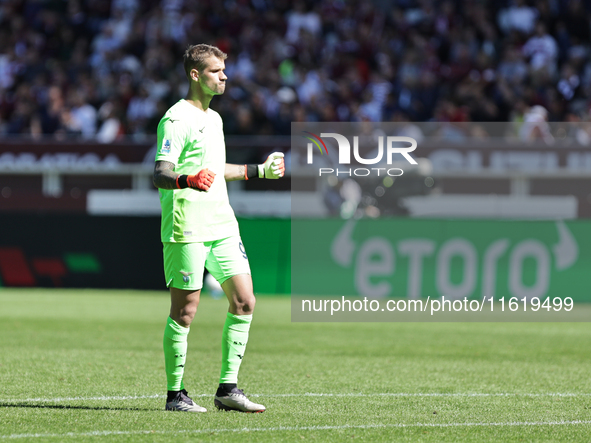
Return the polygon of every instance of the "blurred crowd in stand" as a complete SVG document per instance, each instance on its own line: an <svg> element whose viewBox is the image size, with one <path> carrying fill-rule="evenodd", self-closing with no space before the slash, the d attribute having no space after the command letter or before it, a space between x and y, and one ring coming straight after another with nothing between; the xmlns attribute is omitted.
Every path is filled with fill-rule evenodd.
<svg viewBox="0 0 591 443"><path fill-rule="evenodd" d="M532 115L551 121L589 121L591 98L591 2L579 0L339 0L304 1L270 0L0 0L0 135L25 134L63 139L74 136L108 143L126 135L139 139L155 133L159 120L168 107L186 94L188 85L182 66L182 55L188 44L210 43L227 52L226 71L229 79L225 97L213 101L211 106L223 115L226 135L289 134L291 121L428 121L447 122L522 121Z"/></svg>

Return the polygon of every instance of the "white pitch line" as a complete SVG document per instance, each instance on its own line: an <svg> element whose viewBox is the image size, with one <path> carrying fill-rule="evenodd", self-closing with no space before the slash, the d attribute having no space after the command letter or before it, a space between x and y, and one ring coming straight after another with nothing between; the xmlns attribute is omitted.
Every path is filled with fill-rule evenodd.
<svg viewBox="0 0 591 443"><path fill-rule="evenodd" d="M526 426L552 426L575 425L586 425L591 424L591 420L576 420L572 421L524 422L509 422L501 423L497 422L485 423L474 422L460 423L411 423L407 424L401 423L390 424L358 425L314 426L273 427L241 428L182 430L180 431L160 431L152 430L130 431L96 431L77 433L72 432L60 434L13 434L0 436L1 439L44 438L62 438L67 437L76 438L90 436L131 435L146 435L155 434L166 435L189 434L220 433L260 432L295 431L317 431L351 429L407 428L424 427L439 428L462 427L484 427L488 426L501 427Z"/></svg>
<svg viewBox="0 0 591 443"><path fill-rule="evenodd" d="M284 394L247 394L251 397L353 397L521 397L582 397L591 396L591 393L288 393ZM150 399L165 398L165 395L153 394L151 395L129 396L105 396L83 397L64 397L52 398L0 399L0 402L53 402L76 401L99 401L122 400ZM191 397L209 397L213 394L191 394Z"/></svg>
<svg viewBox="0 0 591 443"><path fill-rule="evenodd" d="M0 399L0 402L52 402L75 401L92 401L96 400L100 401L117 400L133 400L137 399L160 398L165 398L167 395L159 395L156 394L152 395L130 396L107 396L85 397L69 397L47 398L38 398L16 399Z"/></svg>
<svg viewBox="0 0 591 443"><path fill-rule="evenodd" d="M249 396L256 397L381 397L467 397L501 397L516 396L539 397L553 396L562 397L591 396L591 393L375 393L371 394L359 393L306 393L302 394L249 394Z"/></svg>

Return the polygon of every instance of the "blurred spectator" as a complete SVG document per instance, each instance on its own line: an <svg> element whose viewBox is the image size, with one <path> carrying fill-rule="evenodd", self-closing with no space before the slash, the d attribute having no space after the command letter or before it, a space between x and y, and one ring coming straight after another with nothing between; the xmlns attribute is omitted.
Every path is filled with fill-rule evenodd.
<svg viewBox="0 0 591 443"><path fill-rule="evenodd" d="M61 121L60 117L65 106L63 95L61 90L56 86L51 86L48 90L48 98L44 106L40 108L41 127L44 134L55 134L61 127Z"/></svg>
<svg viewBox="0 0 591 443"><path fill-rule="evenodd" d="M318 35L320 33L322 24L320 16L314 11L306 11L306 3L302 0L294 2L294 10L288 13L287 18L287 25L286 40L290 43L296 43L300 37L300 31L304 30L309 32L314 35Z"/></svg>
<svg viewBox="0 0 591 443"><path fill-rule="evenodd" d="M95 138L101 143L111 143L123 135L123 126L119 116L120 112L116 103L110 102L105 102L101 107L98 112L99 117L101 121L100 129L98 131Z"/></svg>
<svg viewBox="0 0 591 443"><path fill-rule="evenodd" d="M556 70L556 64L558 53L558 47L554 38L547 33L546 27L542 22L538 22L535 29L535 34L526 43L523 48L523 53L530 61L530 65L533 71L545 70L549 75L553 75Z"/></svg>
<svg viewBox="0 0 591 443"><path fill-rule="evenodd" d="M144 133L147 129L145 123L156 114L156 101L150 97L150 95L146 85L142 84L139 88L139 90L137 94L130 99L127 111L127 119L131 129L132 129L132 133Z"/></svg>
<svg viewBox="0 0 591 443"><path fill-rule="evenodd" d="M548 112L543 106L536 105L529 109L524 116L524 121L520 131L520 138L525 141L532 142L540 139L549 145L553 144L554 140L547 122L548 120Z"/></svg>
<svg viewBox="0 0 591 443"><path fill-rule="evenodd" d="M97 110L85 100L87 99L81 91L72 91L70 96L71 110L70 108L71 130L76 132L80 132L85 139L91 138L96 134L97 120Z"/></svg>
<svg viewBox="0 0 591 443"><path fill-rule="evenodd" d="M570 101L574 99L579 90L580 83L580 78L573 66L565 64L562 69L560 79L557 86L558 90L566 101Z"/></svg>
<svg viewBox="0 0 591 443"><path fill-rule="evenodd" d="M508 33L512 30L516 30L521 32L526 35L530 34L534 29L535 22L539 13L536 9L527 5L525 0L515 0L513 5L505 9L501 10L498 16L498 23L500 28L506 33Z"/></svg>
<svg viewBox="0 0 591 443"><path fill-rule="evenodd" d="M528 72L528 68L519 49L514 46L510 46L505 49L502 59L497 70L498 75L502 78L513 84L521 84L527 76Z"/></svg>

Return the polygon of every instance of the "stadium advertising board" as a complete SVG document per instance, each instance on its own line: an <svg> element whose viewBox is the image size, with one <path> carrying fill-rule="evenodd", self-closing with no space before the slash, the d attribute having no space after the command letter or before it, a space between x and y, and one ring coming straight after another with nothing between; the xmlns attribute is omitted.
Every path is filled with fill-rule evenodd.
<svg viewBox="0 0 591 443"><path fill-rule="evenodd" d="M123 164L138 164L148 160L152 162L154 157L146 158L153 143L124 143L102 144L90 142L84 143L78 141L46 142L5 141L0 146L0 169L5 171L18 170L34 170L51 168L57 171L75 168L99 168L108 169Z"/></svg>
<svg viewBox="0 0 591 443"><path fill-rule="evenodd" d="M449 220L380 219L376 220L296 220L292 224L292 289L294 294L329 295L354 295L372 298L401 297L412 299L444 296L451 299L503 297L534 298L569 295L576 301L591 301L591 295L588 290L591 278L587 270L591 264L590 241L591 224L584 222L556 222Z"/></svg>
<svg viewBox="0 0 591 443"><path fill-rule="evenodd" d="M160 217L97 216L54 214L29 214L25 217L15 214L0 213L0 222L3 228L0 232L0 287L119 288L165 290L166 286L162 266L162 248L159 236ZM279 219L239 219L242 239L246 245L257 294L285 294L289 292L290 283L289 264L289 220ZM258 248L254 245L264 245Z"/></svg>
<svg viewBox="0 0 591 443"><path fill-rule="evenodd" d="M316 194L292 195L292 293L294 299L352 297L374 305L376 311L385 311L379 300L398 299L416 301L428 300L430 306L444 301L464 303L464 310L482 311L484 304L477 301L491 301L487 308L493 310L495 301L522 303L524 311L539 310L543 300L557 304L545 307L561 311L565 300L568 304L591 301L588 289L591 280L586 271L590 263L588 224L571 220L585 211L585 196L561 191L565 181L574 178L588 180L589 153L584 151L586 129L572 125L551 125L545 122L524 123L520 126L507 124L393 123L340 123L292 124L292 190L303 180L315 180ZM305 219L313 203L323 207L326 218ZM552 178L553 189L540 188L536 181ZM499 179L510 182L505 192L499 192ZM471 186L454 180L473 180L479 186ZM392 166L400 169L398 174L387 173ZM295 320L311 320L304 316Z"/></svg>
<svg viewBox="0 0 591 443"><path fill-rule="evenodd" d="M573 304L591 301L589 290L591 279L588 270L591 264L591 225L587 222L443 220L384 219L372 220L302 220L292 221L292 319L299 321L446 321L450 320L485 321L568 321ZM334 317L329 307L315 309L314 299L340 300L336 310L343 308L344 297L365 302L364 315ZM533 308L536 316L532 318L518 318L507 315L485 318L484 314L462 318L441 318L441 313L435 316L444 300L465 314L504 310L513 313L529 313ZM402 300L403 306L397 305L398 311L409 310L409 314L388 312L391 300ZM577 312L576 321L589 321L588 313ZM418 305L424 306L425 315L419 316L415 311ZM562 303L568 303L568 311L553 315L567 306ZM382 316L372 318L370 310ZM306 312L304 299L311 303Z"/></svg>

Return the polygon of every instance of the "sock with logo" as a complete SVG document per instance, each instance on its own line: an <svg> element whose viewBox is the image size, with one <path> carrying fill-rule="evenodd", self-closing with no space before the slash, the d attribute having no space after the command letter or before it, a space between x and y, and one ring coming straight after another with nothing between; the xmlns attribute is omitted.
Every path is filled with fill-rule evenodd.
<svg viewBox="0 0 591 443"><path fill-rule="evenodd" d="M237 384L238 373L245 350L248 339L250 325L252 320L252 315L235 315L228 313L223 329L222 344L222 366L219 384L225 384L230 383Z"/></svg>
<svg viewBox="0 0 591 443"><path fill-rule="evenodd" d="M165 368L167 380L167 387L168 391L179 391L184 389L183 377L186 358L187 346L187 340L190 328L183 327L176 323L172 318L168 317L166 326L164 332L163 346L165 358Z"/></svg>

